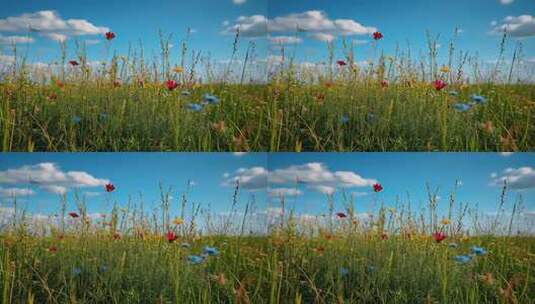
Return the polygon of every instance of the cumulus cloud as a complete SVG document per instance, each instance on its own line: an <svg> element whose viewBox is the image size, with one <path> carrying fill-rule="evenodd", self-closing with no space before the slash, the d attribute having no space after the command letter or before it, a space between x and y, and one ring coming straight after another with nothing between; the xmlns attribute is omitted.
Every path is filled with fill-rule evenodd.
<svg viewBox="0 0 535 304"><path fill-rule="evenodd" d="M508 157L513 155L515 153L513 152L500 152L499 154L504 157Z"/></svg>
<svg viewBox="0 0 535 304"><path fill-rule="evenodd" d="M499 1L502 5L506 5L510 4L514 2L514 0L499 0Z"/></svg>
<svg viewBox="0 0 535 304"><path fill-rule="evenodd" d="M0 19L0 32L9 32L22 33L30 31L39 33L41 36L58 41L62 41L66 39L70 36L97 35L103 34L110 30L109 28L101 26L97 26L86 20L82 19L63 19L56 11L50 10L44 10L32 13L27 13L17 16L8 17L4 19Z"/></svg>
<svg viewBox="0 0 535 304"><path fill-rule="evenodd" d="M80 171L63 171L54 163L40 163L36 165L27 165L19 168L0 171L0 183L7 184L23 184L28 183L33 184L45 191L57 194L63 194L67 192L69 188L95 187L99 187L109 183L109 180L97 178L86 172Z"/></svg>
<svg viewBox="0 0 535 304"><path fill-rule="evenodd" d="M519 190L523 190L535 188L535 169L531 167L523 167L519 168L509 168L505 170L500 174L495 173L491 174L491 185L500 186L506 181L508 186L512 189Z"/></svg>
<svg viewBox="0 0 535 304"><path fill-rule="evenodd" d="M268 39L271 44L277 44L281 45L288 44L297 44L302 43L303 40L301 38L293 36L272 36L274 37L269 37Z"/></svg>
<svg viewBox="0 0 535 304"><path fill-rule="evenodd" d="M232 0L233 3L237 5L240 5L245 3L247 1L245 0Z"/></svg>
<svg viewBox="0 0 535 304"><path fill-rule="evenodd" d="M237 170L234 174L226 174L224 177L223 185L230 186L235 186L238 181L240 186L245 189L254 191L258 190L262 190L267 188L267 182L268 172L265 168L261 167L253 167L251 168L241 168Z"/></svg>
<svg viewBox="0 0 535 304"><path fill-rule="evenodd" d="M247 152L234 152L232 153L233 155L238 157L243 156L247 154Z"/></svg>
<svg viewBox="0 0 535 304"><path fill-rule="evenodd" d="M491 23L492 27L491 33L496 34L502 34L505 32L514 37L526 37L535 36L535 17L530 15L522 15L518 16L509 16L503 19L500 23L496 22Z"/></svg>
<svg viewBox="0 0 535 304"><path fill-rule="evenodd" d="M323 11L315 10L311 10L305 12L286 15L269 19L262 15L242 16L235 20L234 24L226 23L223 33L232 34L239 30L242 35L248 37L259 37L275 33L279 34L284 33L304 32L311 38L322 41L332 41L338 36L342 35L346 36L363 35L368 35L378 30L376 27L369 26L365 26L355 20L349 19L339 19L331 20Z"/></svg>
<svg viewBox="0 0 535 304"><path fill-rule="evenodd" d="M363 177L355 172L349 171L332 171L322 163L317 163L314 162L301 165L294 165L284 168L269 171L262 167L242 168L238 170L233 174L225 174L223 184L229 186L234 186L238 180L244 189L255 190L266 189L270 194L280 190L280 193L290 193L294 195L300 195L302 191L290 188L292 185L301 184L311 190L326 194L331 194L335 192L337 188L346 188L369 187L378 182L377 180Z"/></svg>

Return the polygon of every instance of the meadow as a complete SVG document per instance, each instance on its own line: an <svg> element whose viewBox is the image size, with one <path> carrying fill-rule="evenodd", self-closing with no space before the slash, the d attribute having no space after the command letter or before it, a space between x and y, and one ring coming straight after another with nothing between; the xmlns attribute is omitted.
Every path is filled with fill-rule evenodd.
<svg viewBox="0 0 535 304"><path fill-rule="evenodd" d="M92 62L87 57L83 44L67 51L67 45L62 43L60 59L53 63L39 65L26 62L24 56L16 56L0 70L0 138L3 151L305 151L528 151L535 149L535 89L532 70L524 59L519 44L507 52L508 43L505 37L498 49L496 63L485 63L474 54L456 49L453 37L446 54L439 53L437 40L429 39L429 50L416 60L409 49L390 55L382 53L379 41L373 42L373 53L364 63L354 59L359 50L355 45L345 44L337 49L333 43L328 44L328 57L321 63L298 62L291 54L296 51L290 46L279 46L278 55L261 57L251 41L245 52L239 53L240 38L238 33L233 46L234 53L226 63L215 62L200 51L190 50L184 41L177 55L170 50L170 38L161 37L161 56L151 61L146 58L141 47L123 55L112 55L108 61ZM110 53L111 41L106 44L106 54Z"/></svg>
<svg viewBox="0 0 535 304"><path fill-rule="evenodd" d="M111 212L97 215L87 213L84 198L75 197L77 208L69 208L65 199L56 215L40 216L26 214L23 209L16 210L2 222L0 278L2 303L534 303L535 295L535 239L531 234L519 231L534 222L523 221L521 199L512 203L504 200L505 194L499 199L497 213L485 219L472 206L457 202L453 192L446 203L439 204L435 194L430 192L428 202L420 210L408 202L399 202L395 208L385 208L379 198L373 215L354 211L359 202L345 196L336 202L330 196L323 215L309 216L295 214L284 197L280 197L279 206L262 211L256 210L253 199L242 203L238 186L227 213L219 216L196 204L190 203L185 195L174 201L164 192L158 208L144 210L142 202L131 201L126 208L114 207ZM169 212L170 204L177 204L180 212L174 215Z"/></svg>

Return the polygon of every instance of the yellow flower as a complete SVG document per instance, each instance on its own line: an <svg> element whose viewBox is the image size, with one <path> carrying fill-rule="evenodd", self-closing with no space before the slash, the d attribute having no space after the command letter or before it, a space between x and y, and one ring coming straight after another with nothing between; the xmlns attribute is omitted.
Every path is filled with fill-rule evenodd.
<svg viewBox="0 0 535 304"><path fill-rule="evenodd" d="M180 73L184 72L184 69L182 67L178 66L177 66L175 67L174 67L173 71L176 73Z"/></svg>
<svg viewBox="0 0 535 304"><path fill-rule="evenodd" d="M443 225L449 225L451 223L450 219L446 218L443 218L441 222Z"/></svg>
<svg viewBox="0 0 535 304"><path fill-rule="evenodd" d="M450 72L450 68L447 66L442 66L440 70L442 73L448 73Z"/></svg>
<svg viewBox="0 0 535 304"><path fill-rule="evenodd" d="M174 219L173 222L175 225L180 225L184 223L184 220L181 218L178 217Z"/></svg>

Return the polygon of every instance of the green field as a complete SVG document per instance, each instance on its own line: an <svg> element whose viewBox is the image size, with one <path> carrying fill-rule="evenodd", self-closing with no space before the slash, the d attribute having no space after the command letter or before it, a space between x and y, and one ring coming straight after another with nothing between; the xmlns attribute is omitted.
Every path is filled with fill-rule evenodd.
<svg viewBox="0 0 535 304"><path fill-rule="evenodd" d="M111 214L96 218L85 213L82 203L75 218L70 217L63 208L59 216L37 220L20 210L4 225L0 246L1 269L0 276L2 303L534 303L535 287L535 237L516 234L518 214L498 213L490 222L466 221L475 213L451 200L449 217L438 216L436 200L431 196L428 208L419 212L410 211L410 204L395 208L380 208L373 217L366 218L354 212L349 201L345 210L332 210L324 217L305 218L283 208L274 214L272 224L265 233L252 233L248 230L262 223L248 204L230 212L233 216L214 222L215 217L200 216L198 207L192 206L192 214L172 220L167 201L163 198L161 207L154 211L154 217L139 210L114 208ZM446 238L436 238L441 231ZM513 210L520 210L516 202Z"/></svg>
<svg viewBox="0 0 535 304"><path fill-rule="evenodd" d="M506 151L532 151L535 147L535 89L516 50L512 61L504 60L503 49L496 64L484 65L470 55L458 56L454 44L450 44L449 55L439 64L436 42L429 42L429 56L417 61L401 53L395 56L375 55L364 65L353 60L355 51L350 47L330 52L328 64L311 69L289 57L267 66L265 61L253 60L253 48L248 49L246 55L233 54L230 64L217 68L196 61L190 62L187 46L183 46L178 67L170 65L168 41L162 44L162 58L150 64L137 55L115 56L95 67L81 50L76 51L76 66L69 65L64 52L59 62L39 70L21 59L4 69L0 76L0 138L3 151ZM433 84L440 80L447 86L437 89ZM176 81L177 86L171 89L165 84L169 81ZM211 105L205 94L215 95Z"/></svg>

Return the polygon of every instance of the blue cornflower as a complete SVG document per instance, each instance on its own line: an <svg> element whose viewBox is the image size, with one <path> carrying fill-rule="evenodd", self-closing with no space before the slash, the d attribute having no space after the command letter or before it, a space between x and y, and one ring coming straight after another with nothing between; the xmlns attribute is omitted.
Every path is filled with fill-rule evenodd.
<svg viewBox="0 0 535 304"><path fill-rule="evenodd" d="M369 265L367 268L369 272L375 272L376 271L376 267L372 265Z"/></svg>
<svg viewBox="0 0 535 304"><path fill-rule="evenodd" d="M203 254L211 256L215 256L219 254L219 252L217 248L213 247L205 246L203 249Z"/></svg>
<svg viewBox="0 0 535 304"><path fill-rule="evenodd" d="M458 244L456 243L449 243L448 246L450 248L458 248Z"/></svg>
<svg viewBox="0 0 535 304"><path fill-rule="evenodd" d="M100 272L106 272L108 271L108 267L107 265L103 265L99 267Z"/></svg>
<svg viewBox="0 0 535 304"><path fill-rule="evenodd" d="M344 267L340 267L339 270L339 274L343 277L347 276L348 274L349 276L349 272L350 272L348 268Z"/></svg>
<svg viewBox="0 0 535 304"><path fill-rule="evenodd" d="M204 257L196 255L191 255L187 257L188 262L193 265L197 265L202 263L204 261Z"/></svg>
<svg viewBox="0 0 535 304"><path fill-rule="evenodd" d="M349 116L346 115L342 115L340 119L340 121L342 124L346 124L348 123L350 119Z"/></svg>
<svg viewBox="0 0 535 304"><path fill-rule="evenodd" d="M471 252L476 255L481 256L486 254L487 252L484 248L476 246L472 246L471 248Z"/></svg>
<svg viewBox="0 0 535 304"><path fill-rule="evenodd" d="M190 110L194 112L199 112L203 110L203 106L201 104L195 103L189 103L191 104L187 104L187 106L186 106L188 110Z"/></svg>
<svg viewBox="0 0 535 304"><path fill-rule="evenodd" d="M216 96L208 94L205 94L203 97L203 102L206 102L208 104L216 104L220 102L219 98L216 97Z"/></svg>
<svg viewBox="0 0 535 304"><path fill-rule="evenodd" d="M453 106L456 111L461 112L466 112L470 110L472 106L470 104L462 103L458 103Z"/></svg>
<svg viewBox="0 0 535 304"><path fill-rule="evenodd" d="M461 264L465 264L470 262L472 259L472 257L468 255L457 255L459 256L455 256L454 259L455 261Z"/></svg>
<svg viewBox="0 0 535 304"><path fill-rule="evenodd" d="M189 91L185 90L181 92L181 95L184 96L190 96L191 94Z"/></svg>
<svg viewBox="0 0 535 304"><path fill-rule="evenodd" d="M182 248L188 249L192 247L191 246L189 243L183 242L185 243L181 243L180 246Z"/></svg>
<svg viewBox="0 0 535 304"><path fill-rule="evenodd" d="M72 272L73 275L76 276L80 275L82 271L81 268L77 267L73 267Z"/></svg>
<svg viewBox="0 0 535 304"><path fill-rule="evenodd" d="M480 95L473 94L470 98L471 98L471 100L477 104L481 104L485 103L487 99L484 97Z"/></svg>
<svg viewBox="0 0 535 304"><path fill-rule="evenodd" d="M82 120L83 119L79 116L75 115L73 115L71 119L71 121L75 124L79 124Z"/></svg>
<svg viewBox="0 0 535 304"><path fill-rule="evenodd" d="M376 119L376 115L372 113L368 113L367 116L368 120L372 122L374 122Z"/></svg>

